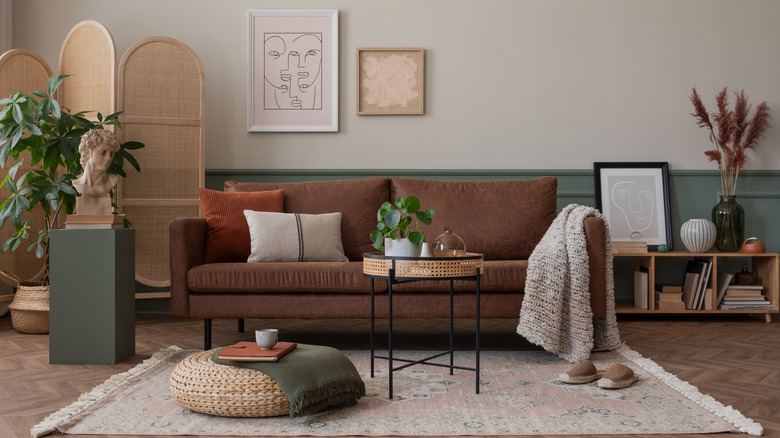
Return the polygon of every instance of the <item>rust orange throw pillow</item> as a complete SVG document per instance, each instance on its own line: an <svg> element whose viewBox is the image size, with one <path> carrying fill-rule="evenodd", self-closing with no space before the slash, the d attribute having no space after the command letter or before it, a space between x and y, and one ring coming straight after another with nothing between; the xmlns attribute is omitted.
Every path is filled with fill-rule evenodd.
<svg viewBox="0 0 780 438"><path fill-rule="evenodd" d="M251 252L249 227L243 211L247 210L283 213L284 194L283 190L278 190L255 192L226 192L197 188L207 224L207 234L204 263L241 262L246 262Z"/></svg>

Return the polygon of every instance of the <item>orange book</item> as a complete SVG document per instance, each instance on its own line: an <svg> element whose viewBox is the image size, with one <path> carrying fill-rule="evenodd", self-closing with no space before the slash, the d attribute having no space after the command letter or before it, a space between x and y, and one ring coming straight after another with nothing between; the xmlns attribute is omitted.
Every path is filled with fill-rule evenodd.
<svg viewBox="0 0 780 438"><path fill-rule="evenodd" d="M297 343L281 342L277 342L273 349L264 350L255 342L239 342L239 343L228 346L221 351L217 353L217 359L221 360L240 361L250 362L257 361L269 361L274 362L276 361L297 347Z"/></svg>

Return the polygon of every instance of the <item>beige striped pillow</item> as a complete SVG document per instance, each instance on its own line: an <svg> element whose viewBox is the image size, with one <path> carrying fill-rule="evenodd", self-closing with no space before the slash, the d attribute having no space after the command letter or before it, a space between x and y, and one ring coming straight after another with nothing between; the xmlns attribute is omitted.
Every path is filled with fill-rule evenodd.
<svg viewBox="0 0 780 438"><path fill-rule="evenodd" d="M341 237L341 222L342 216L341 212L320 214L274 213L258 211L244 210L244 214L249 228L251 253L247 261L251 263L258 262L344 262L349 261L344 253Z"/></svg>

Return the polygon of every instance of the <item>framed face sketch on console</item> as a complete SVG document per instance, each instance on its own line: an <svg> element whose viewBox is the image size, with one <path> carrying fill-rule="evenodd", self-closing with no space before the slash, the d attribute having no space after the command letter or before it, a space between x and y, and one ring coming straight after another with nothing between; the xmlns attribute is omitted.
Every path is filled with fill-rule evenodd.
<svg viewBox="0 0 780 438"><path fill-rule="evenodd" d="M338 11L333 9L321 10L307 10L303 9L275 10L248 10L248 132L338 132Z"/></svg>
<svg viewBox="0 0 780 438"><path fill-rule="evenodd" d="M608 220L612 242L623 242L640 241L647 242L648 250L657 250L659 245L666 245L671 251L673 243L671 224L667 162L594 162L594 175L596 206Z"/></svg>

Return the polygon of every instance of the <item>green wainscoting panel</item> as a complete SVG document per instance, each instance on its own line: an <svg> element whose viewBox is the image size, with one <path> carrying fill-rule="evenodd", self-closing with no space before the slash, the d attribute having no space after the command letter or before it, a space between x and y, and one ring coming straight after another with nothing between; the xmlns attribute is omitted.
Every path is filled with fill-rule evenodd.
<svg viewBox="0 0 780 438"><path fill-rule="evenodd" d="M135 354L135 258L135 229L77 229L73 230L53 230L50 234L50 322L49 363L88 364L115 364Z"/></svg>
<svg viewBox="0 0 780 438"><path fill-rule="evenodd" d="M593 169L542 169L526 170L504 169L272 169L206 169L206 184L209 189L222 190L224 182L228 180L247 182L296 182L367 178L379 176L392 177L425 178L443 180L480 180L529 179L545 176L554 176L558 178L558 210L572 203L584 205L595 206L595 195ZM745 229L746 237L756 236L765 242L769 252L780 252L780 192L780 170L745 170L740 173L737 190L737 201L744 207L746 220ZM711 208L717 203L720 189L720 173L716 170L679 170L669 169L669 175L671 220L672 224L673 246L674 250L685 250L679 237L679 230L682 223L692 218L711 218ZM620 301L632 300L633 274L633 259L618 256L615 260L616 268L616 290ZM147 313L165 313L169 308L165 300L148 300L140 311Z"/></svg>

